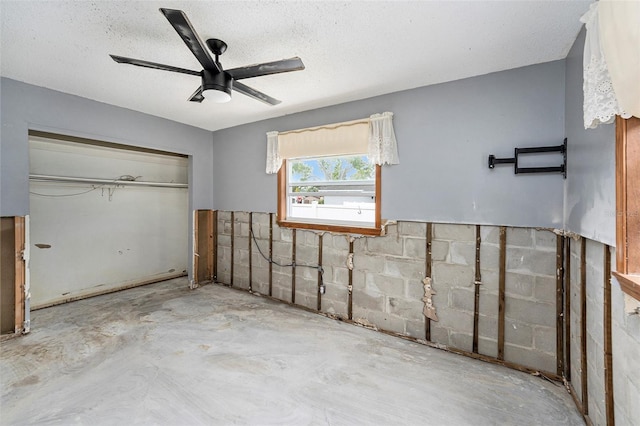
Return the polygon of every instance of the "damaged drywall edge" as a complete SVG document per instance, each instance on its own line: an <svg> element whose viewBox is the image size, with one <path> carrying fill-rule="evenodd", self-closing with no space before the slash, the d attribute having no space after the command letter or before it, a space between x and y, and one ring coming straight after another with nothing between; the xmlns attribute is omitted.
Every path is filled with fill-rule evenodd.
<svg viewBox="0 0 640 426"><path fill-rule="evenodd" d="M552 229L548 228L534 228L537 230L547 230L552 232L557 235L566 237L571 238L576 241L578 241L583 238L581 235L571 231L556 228Z"/></svg>

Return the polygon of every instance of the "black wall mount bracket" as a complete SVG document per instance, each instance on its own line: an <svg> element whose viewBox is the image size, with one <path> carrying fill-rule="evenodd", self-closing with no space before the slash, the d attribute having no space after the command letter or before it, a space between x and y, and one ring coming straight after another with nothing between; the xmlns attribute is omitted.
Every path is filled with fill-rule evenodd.
<svg viewBox="0 0 640 426"><path fill-rule="evenodd" d="M562 145L541 147L521 148L515 148L515 153L513 158L497 158L493 155L489 155L488 160L488 166L490 169L494 169L495 165L504 164L514 164L514 173L517 174L554 173L562 173L564 178L566 179L567 152L567 138L565 138ZM519 155L528 154L554 153L556 152L563 155L563 162L560 166L546 167L519 167L518 162Z"/></svg>

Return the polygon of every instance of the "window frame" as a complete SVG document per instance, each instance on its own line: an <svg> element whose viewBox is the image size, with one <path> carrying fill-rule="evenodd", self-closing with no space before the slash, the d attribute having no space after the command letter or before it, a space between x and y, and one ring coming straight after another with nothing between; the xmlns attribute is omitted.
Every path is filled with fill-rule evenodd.
<svg viewBox="0 0 640 426"><path fill-rule="evenodd" d="M345 225L296 221L287 217L287 182L288 160L284 159L277 176L277 223L280 227L332 232L343 233L350 233L366 235L381 235L381 165L375 165L375 217L374 226Z"/></svg>
<svg viewBox="0 0 640 426"><path fill-rule="evenodd" d="M640 206L636 200L640 200L640 185L638 185L640 174L640 118L633 117L629 119L624 119L617 115L616 120L616 255L616 270L612 274L617 278L623 292L640 301L640 232ZM634 204L629 212L630 199Z"/></svg>

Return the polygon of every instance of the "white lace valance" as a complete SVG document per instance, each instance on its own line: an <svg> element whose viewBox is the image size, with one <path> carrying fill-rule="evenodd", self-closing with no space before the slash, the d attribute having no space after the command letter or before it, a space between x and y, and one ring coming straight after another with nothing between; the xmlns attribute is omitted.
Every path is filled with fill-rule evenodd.
<svg viewBox="0 0 640 426"><path fill-rule="evenodd" d="M601 29L599 11L599 1L592 4L588 12L581 17L580 21L584 23L586 28L586 37L584 49L583 67L584 115L584 128L594 128L603 123L612 123L617 115L627 118L631 116L621 108L614 87L602 47L600 33Z"/></svg>
<svg viewBox="0 0 640 426"><path fill-rule="evenodd" d="M385 112L381 114L375 114L370 117L369 130L368 152L369 160L372 164L382 165L387 164L391 165L395 164L399 164L399 160L397 148L397 143L392 121L393 113L389 112Z"/></svg>
<svg viewBox="0 0 640 426"><path fill-rule="evenodd" d="M267 146L266 169L266 173L271 174L278 172L282 164L282 159L279 154L278 139L278 131L267 132Z"/></svg>
<svg viewBox="0 0 640 426"><path fill-rule="evenodd" d="M334 155L356 155L367 154L371 163L379 165L388 164L399 164L397 145L392 122L393 113L389 112L381 114L374 114L370 118L303 129L280 132L267 132L267 152L266 173L272 174L278 172L285 158L318 157Z"/></svg>
<svg viewBox="0 0 640 426"><path fill-rule="evenodd" d="M640 117L640 0L629 1L609 0L599 0L598 5L599 27L601 48L606 60L613 87L619 106L623 112L630 116Z"/></svg>

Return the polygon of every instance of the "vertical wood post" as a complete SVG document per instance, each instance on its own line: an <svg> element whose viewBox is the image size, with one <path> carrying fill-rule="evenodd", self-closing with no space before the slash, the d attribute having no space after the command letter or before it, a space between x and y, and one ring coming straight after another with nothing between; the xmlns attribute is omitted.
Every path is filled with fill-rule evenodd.
<svg viewBox="0 0 640 426"><path fill-rule="evenodd" d="M581 335L581 386L583 413L585 416L589 414L588 405L588 386L587 382L588 378L587 369L587 319L586 286L587 282L586 275L586 238L581 238L580 289L580 295L581 317L580 323Z"/></svg>
<svg viewBox="0 0 640 426"><path fill-rule="evenodd" d="M567 381L571 382L571 238L565 238L565 280L564 303L564 324L565 328L564 332L565 338L565 377Z"/></svg>
<svg viewBox="0 0 640 426"><path fill-rule="evenodd" d="M472 352L478 353L479 327L479 306L480 296L481 274L480 256L481 244L481 229L480 225L476 225L476 239L475 262L475 279L474 284L475 288L474 299L473 334Z"/></svg>
<svg viewBox="0 0 640 426"><path fill-rule="evenodd" d="M321 269L319 269L317 279L317 311L321 311L322 304L322 300L321 285L323 285L323 274ZM322 263L323 241L323 234L318 234L318 264L319 268L322 268Z"/></svg>
<svg viewBox="0 0 640 426"><path fill-rule="evenodd" d="M352 321L353 311L353 272L352 268L349 268L348 277L348 319ZM353 257L354 243L355 242L351 241L349 243L349 255Z"/></svg>
<svg viewBox="0 0 640 426"><path fill-rule="evenodd" d="M498 339L497 358L500 360L504 360L505 330L505 299L506 277L506 227L502 226L500 228L499 276L498 312Z"/></svg>
<svg viewBox="0 0 640 426"><path fill-rule="evenodd" d="M426 247L425 270L425 275L428 279L432 277L432 250L433 228L433 224L430 222L426 224ZM427 341L431 341L431 318L425 318L425 338Z"/></svg>
<svg viewBox="0 0 640 426"><path fill-rule="evenodd" d="M233 211L231 211L231 240L230 245L231 243L230 264L230 286L233 286L234 280L234 250L235 228L235 216Z"/></svg>
<svg viewBox="0 0 640 426"><path fill-rule="evenodd" d="M253 223L252 212L249 212L249 225L248 246L249 268L249 291L253 291L252 286L252 250L253 240L252 227Z"/></svg>
<svg viewBox="0 0 640 426"><path fill-rule="evenodd" d="M212 230L213 234L213 261L212 278L212 282L217 282L217 276L218 254L219 251L218 246L218 212L216 209L213 213L213 226Z"/></svg>
<svg viewBox="0 0 640 426"><path fill-rule="evenodd" d="M613 377L612 354L612 328L611 283L611 255L609 245L604 245L604 316L603 320L604 332L604 370L605 392L605 399L607 426L614 426L615 422L614 411L614 396Z"/></svg>
<svg viewBox="0 0 640 426"><path fill-rule="evenodd" d="M25 291L26 279L25 262L23 258L23 254L25 249L25 217L15 217L15 226L14 230L15 234L15 304L15 333L23 333L23 325L25 318Z"/></svg>
<svg viewBox="0 0 640 426"><path fill-rule="evenodd" d="M564 252L563 237L559 235L556 235L556 374L561 377L564 369L564 339L563 316L563 310L564 306L563 302L564 282L563 254Z"/></svg>
<svg viewBox="0 0 640 426"><path fill-rule="evenodd" d="M269 285L268 294L271 298L272 295L273 279L273 213L269 213Z"/></svg>
<svg viewBox="0 0 640 426"><path fill-rule="evenodd" d="M292 283L291 288L291 303L295 303L296 281L296 240L297 236L296 229L292 229L292 268L291 272L292 276L291 278Z"/></svg>

